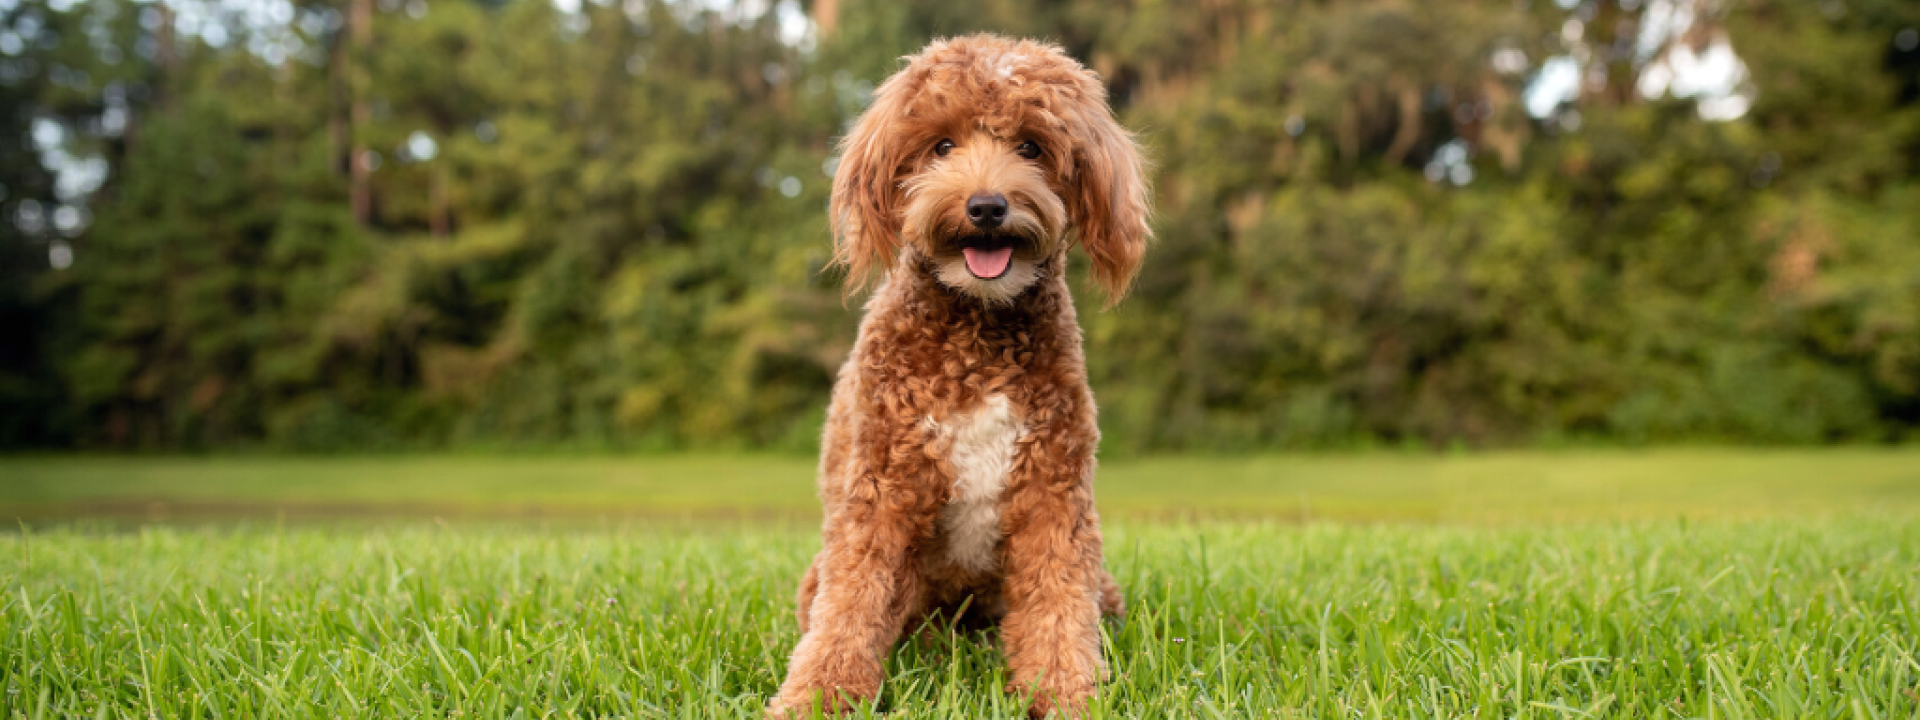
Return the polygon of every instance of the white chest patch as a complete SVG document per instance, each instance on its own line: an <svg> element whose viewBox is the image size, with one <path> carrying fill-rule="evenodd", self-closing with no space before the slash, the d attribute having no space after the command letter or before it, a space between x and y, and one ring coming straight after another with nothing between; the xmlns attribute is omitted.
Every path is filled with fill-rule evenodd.
<svg viewBox="0 0 1920 720"><path fill-rule="evenodd" d="M1016 456L1018 442L1025 430L1004 396L994 395L969 413L952 418L948 423L927 422L938 434L951 441L948 460L956 474L949 503L941 512L940 526L947 543L948 561L977 573L990 573L996 566L995 549L1001 538L998 504Z"/></svg>

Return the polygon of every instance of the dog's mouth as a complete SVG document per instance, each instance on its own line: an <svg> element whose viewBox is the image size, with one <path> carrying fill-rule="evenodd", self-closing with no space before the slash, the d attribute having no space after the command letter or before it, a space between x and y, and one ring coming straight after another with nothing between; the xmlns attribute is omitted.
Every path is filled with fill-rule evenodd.
<svg viewBox="0 0 1920 720"><path fill-rule="evenodd" d="M960 238L956 241L961 247L967 269L974 277L984 280L992 280L1004 276L1010 267L1013 254L1015 241L1013 237L996 235L977 235Z"/></svg>

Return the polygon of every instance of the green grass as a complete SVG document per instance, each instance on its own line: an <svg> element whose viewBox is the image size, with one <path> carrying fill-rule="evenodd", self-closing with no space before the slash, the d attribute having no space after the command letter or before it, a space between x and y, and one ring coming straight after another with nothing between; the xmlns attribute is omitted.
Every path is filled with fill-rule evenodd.
<svg viewBox="0 0 1920 720"><path fill-rule="evenodd" d="M1105 462L1096 489L1101 507L1109 516L1167 518L1199 515L1291 519L1466 521L1761 516L1899 509L1920 512L1920 448L1861 448L1830 450L1735 450L1729 449L1444 455L1279 456L1239 458L1150 458ZM263 516L354 516L366 514L504 517L538 516L587 518L648 516L817 517L812 459L786 456L672 456L611 458L419 457L381 458L90 458L0 459L0 518Z"/></svg>
<svg viewBox="0 0 1920 720"><path fill-rule="evenodd" d="M1648 452L1135 460L1104 465L1098 488L1108 516L1108 559L1132 606L1127 622L1107 627L1115 678L1101 689L1096 717L1894 718L1920 715L1920 451L1856 449L1824 451L1671 450ZM790 594L817 541L807 459L676 458L0 459L0 516L24 519L0 538L0 717L523 717L752 718L777 685L796 635ZM990 634L938 634L895 651L876 714L900 718L1018 718ZM761 522L660 520L660 516L771 517ZM272 520L373 512L389 518ZM217 522L149 523L142 518L201 516Z"/></svg>
<svg viewBox="0 0 1920 720"><path fill-rule="evenodd" d="M1652 521L1498 527L1236 523L1115 523L1109 559L1133 607L1128 621L1108 629L1115 680L1104 686L1096 717L1183 718L1321 717L1904 718L1915 716L1920 654L1920 526L1906 519L1859 517L1842 520ZM125 534L68 528L0 539L0 700L8 717L529 717L752 718L777 683L796 635L789 596L814 540L806 527L664 529L640 525L545 529L524 524L412 524L363 526L151 527ZM878 711L911 718L1015 718L988 635L950 636L895 652Z"/></svg>

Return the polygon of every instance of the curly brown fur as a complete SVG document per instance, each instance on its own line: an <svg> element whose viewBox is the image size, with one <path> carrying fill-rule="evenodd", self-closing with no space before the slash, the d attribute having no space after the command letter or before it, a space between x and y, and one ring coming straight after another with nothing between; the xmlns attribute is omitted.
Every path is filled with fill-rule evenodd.
<svg viewBox="0 0 1920 720"><path fill-rule="evenodd" d="M1098 434L1077 321L1064 276L1069 246L1082 245L1110 304L1123 296L1146 248L1148 193L1136 144L1114 120L1098 78L1052 45L981 35L933 43L878 89L873 103L846 139L830 206L839 260L849 268L849 290L859 288L874 267L890 267L866 310L853 353L839 374L828 415L818 481L824 507L823 546L799 585L798 616L803 633L769 717L801 716L816 703L838 712L879 692L884 656L898 638L930 617L997 622L1011 677L1009 691L1031 696L1030 714L1080 717L1106 670L1099 646L1099 615L1123 612L1119 591L1105 569L1092 487ZM978 221L971 202L1003 198L1004 220Z"/></svg>

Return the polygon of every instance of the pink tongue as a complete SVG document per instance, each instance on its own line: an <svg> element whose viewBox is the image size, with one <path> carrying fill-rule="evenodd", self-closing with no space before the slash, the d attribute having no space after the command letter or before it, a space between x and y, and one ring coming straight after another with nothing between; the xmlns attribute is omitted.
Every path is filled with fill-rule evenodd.
<svg viewBox="0 0 1920 720"><path fill-rule="evenodd" d="M984 279L993 279L999 277L1007 270L1012 254L1012 246L991 250L971 248L963 248L963 253L970 272L977 277Z"/></svg>

